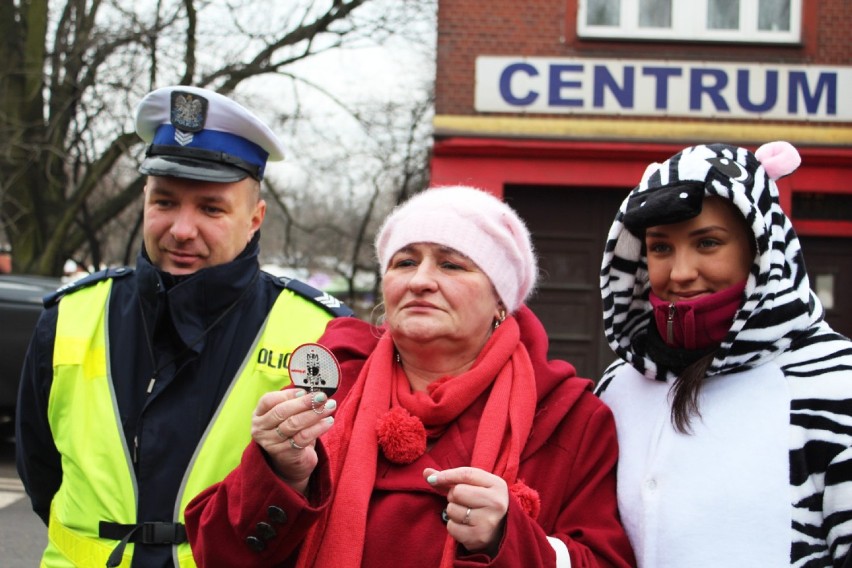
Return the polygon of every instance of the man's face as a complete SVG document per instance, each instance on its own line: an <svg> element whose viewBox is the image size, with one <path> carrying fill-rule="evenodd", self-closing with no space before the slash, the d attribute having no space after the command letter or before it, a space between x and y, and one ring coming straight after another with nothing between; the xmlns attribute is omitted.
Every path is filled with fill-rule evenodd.
<svg viewBox="0 0 852 568"><path fill-rule="evenodd" d="M261 225L266 211L266 203L259 199L257 182L252 177L230 183L219 183L189 180L170 177L149 176L144 192L144 226L143 233L145 248L152 262L163 271L176 275L189 275L203 268L230 262L241 252Z"/></svg>

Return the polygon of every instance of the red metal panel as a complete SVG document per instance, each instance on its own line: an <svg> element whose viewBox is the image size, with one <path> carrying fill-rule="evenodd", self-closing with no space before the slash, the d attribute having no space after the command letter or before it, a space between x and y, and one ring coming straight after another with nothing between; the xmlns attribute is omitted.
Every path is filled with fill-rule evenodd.
<svg viewBox="0 0 852 568"><path fill-rule="evenodd" d="M481 187L500 197L506 184L631 188L637 184L649 162L664 160L683 148L678 144L630 143L454 137L436 141L431 165L432 185L466 184ZM793 193L801 191L824 193L852 194L852 148L823 148L799 148L803 163L794 174L778 181L781 205L786 212L791 211ZM801 234L819 236L852 236L852 221L827 221L797 220L796 227Z"/></svg>
<svg viewBox="0 0 852 568"><path fill-rule="evenodd" d="M798 220L794 219L793 224L796 231L799 235L808 236L843 237L852 237L852 221L836 221L814 220Z"/></svg>

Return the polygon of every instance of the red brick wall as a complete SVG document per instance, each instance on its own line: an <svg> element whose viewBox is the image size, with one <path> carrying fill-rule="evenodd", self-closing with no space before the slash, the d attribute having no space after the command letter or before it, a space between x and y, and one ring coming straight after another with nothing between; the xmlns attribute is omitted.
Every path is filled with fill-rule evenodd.
<svg viewBox="0 0 852 568"><path fill-rule="evenodd" d="M595 41L581 41L576 38L577 0L440 0L438 12L436 114L473 115L475 60L477 55L610 57L631 58L766 62L796 64L851 65L852 59L852 0L803 0L802 29L802 46L735 45L679 42Z"/></svg>
<svg viewBox="0 0 852 568"><path fill-rule="evenodd" d="M807 16L815 20L813 27L813 36L808 38L809 44L814 45L813 58L810 62L815 63L835 65L852 65L852 36L850 32L852 28L852 2L848 0L803 0L805 7L803 17Z"/></svg>
<svg viewBox="0 0 852 568"><path fill-rule="evenodd" d="M441 114L472 114L475 61L477 55L507 55L550 56L568 53L560 42L565 26L565 2L560 0L439 0L438 16L437 72L436 91L436 113Z"/></svg>

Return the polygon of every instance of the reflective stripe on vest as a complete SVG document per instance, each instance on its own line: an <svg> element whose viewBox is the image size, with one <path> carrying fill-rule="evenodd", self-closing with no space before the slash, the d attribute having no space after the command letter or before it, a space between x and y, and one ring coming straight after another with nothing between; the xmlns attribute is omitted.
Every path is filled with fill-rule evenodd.
<svg viewBox="0 0 852 568"><path fill-rule="evenodd" d="M136 524L137 487L127 443L123 435L110 373L109 343L107 328L111 279L67 295L60 301L54 349L53 378L48 407L48 416L55 443L62 457L63 481L52 502L48 544L41 565L52 567L76 566L104 566L117 541L98 538L98 525L101 520L124 524ZM246 358L219 406L195 452L183 480L172 519L156 519L183 522L185 505L200 491L224 478L239 462L243 450L250 441L251 415L261 395L288 385L287 359L293 348L320 337L331 317L324 309L288 290L282 290ZM185 543L172 548L174 561L181 568L194 566L189 545ZM128 543L121 566L129 566L134 546Z"/></svg>

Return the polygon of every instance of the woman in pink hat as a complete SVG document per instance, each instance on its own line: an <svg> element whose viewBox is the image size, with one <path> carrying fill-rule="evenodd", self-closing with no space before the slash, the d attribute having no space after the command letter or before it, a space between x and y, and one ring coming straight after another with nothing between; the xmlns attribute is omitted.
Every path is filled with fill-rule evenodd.
<svg viewBox="0 0 852 568"><path fill-rule="evenodd" d="M240 464L226 479L198 496L186 510L187 528L195 557L200 566L428 567L471 566L632 566L633 554L618 518L615 494L616 438L611 411L592 394L592 381L576 377L570 363L547 359L548 341L542 324L523 303L535 286L538 268L527 228L512 209L490 194L468 187L449 187L424 191L396 209L385 222L376 240L386 314L381 328L350 318L333 321L320 342L331 348L341 361L342 377L335 399L293 388L267 394L260 400L253 417L253 439Z"/></svg>

